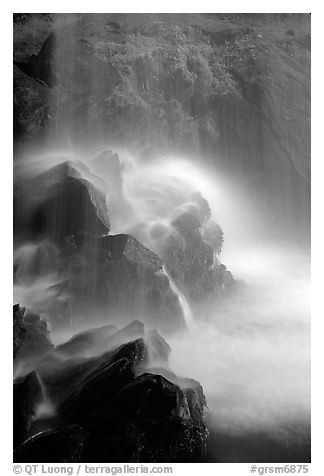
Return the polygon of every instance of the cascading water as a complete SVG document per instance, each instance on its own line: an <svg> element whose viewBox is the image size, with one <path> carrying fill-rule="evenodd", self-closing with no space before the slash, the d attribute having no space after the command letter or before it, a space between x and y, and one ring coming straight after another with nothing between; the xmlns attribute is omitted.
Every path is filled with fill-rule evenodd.
<svg viewBox="0 0 324 476"><path fill-rule="evenodd" d="M245 38L245 29L237 34L218 32L201 46L202 36L181 22L168 28L166 17L149 28L141 24L142 19L122 16L108 21L99 15L55 15L53 30L29 70L35 69L33 77L49 86L48 123L42 134L43 145L21 151L15 169L17 207L15 211L14 300L49 323L52 341L60 345L77 332L108 325L119 328L137 319L149 329L157 328L172 346L168 370L201 381L208 403L207 418L210 432L208 461L308 461L310 426L310 359L308 214L309 186L304 168L294 146L290 145L299 134L294 129L280 140L280 131L284 128L273 111L262 113L264 107L277 107L281 101L281 77L274 76L263 90L255 85L269 77L267 69L252 79L256 41L265 59L270 43L260 34ZM35 410L35 421L54 418L56 410L41 378L42 397ZM70 355L77 355L79 341L92 350L79 355L97 355L90 346L112 350L99 333L93 338L78 335ZM295 60L288 56L277 69L285 67L282 77L289 77ZM65 358L55 356L49 365L60 366ZM204 30L215 20L203 17ZM142 338L136 326L136 333L125 339ZM278 41L271 57L279 55ZM297 111L293 102L285 111ZM239 72L231 77L233 63ZM193 141L199 150L189 151ZM297 87L288 97L301 93ZM156 146L152 153L146 143ZM192 24L203 20L199 15ZM215 47L218 55L209 53ZM206 96L206 88L214 93Z"/></svg>
<svg viewBox="0 0 324 476"><path fill-rule="evenodd" d="M168 273L164 265L163 270L164 274L168 277L172 291L178 296L179 301L183 314L185 322L190 332L194 329L194 321L193 314L187 299L186 298L176 285L175 283Z"/></svg>

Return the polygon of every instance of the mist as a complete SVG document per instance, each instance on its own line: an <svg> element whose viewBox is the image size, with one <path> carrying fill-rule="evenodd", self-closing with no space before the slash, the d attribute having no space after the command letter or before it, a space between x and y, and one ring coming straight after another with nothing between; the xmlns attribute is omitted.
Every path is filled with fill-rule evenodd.
<svg viewBox="0 0 324 476"><path fill-rule="evenodd" d="M155 252L161 253L166 237L173 234L177 239L177 232L172 225L173 219L187 208L196 207L191 195L199 191L210 205L212 218L221 223L226 238L220 258L230 269L238 283L230 294L195 308L172 281L173 290L178 294L189 330L167 337L172 349L170 367L176 374L187 375L190 368L190 376L201 382L206 393L211 426L234 434L252 431L278 432L289 440L292 425L309 425L310 392L309 303L309 254L297 244L277 237L267 225L267 216L258 211L257 198L246 195L240 186L230 182L225 176L197 165L183 157L164 157L146 164L127 152L118 150L123 168L123 204L116 204L108 190L109 170L100 169L100 179L92 169L91 160L70 155L84 176L102 189L107 195L107 205L110 213L112 233L130 233ZM15 300L35 311L46 311L49 300L57 297L55 273L55 248L45 244L20 246L15 253L16 270ZM52 333L54 342L61 343L77 331L85 330L87 325L77 326ZM33 279L36 249L40 248L44 256L40 260L43 266L36 274L44 276ZM35 161L27 170L45 171L46 160ZM92 317L89 327L107 323L99 314ZM47 167L60 163L62 157L50 154ZM110 317L108 321L117 325L119 317ZM86 164L88 171L83 168L82 163Z"/></svg>
<svg viewBox="0 0 324 476"><path fill-rule="evenodd" d="M222 224L226 238L220 259L229 267L239 284L230 295L190 310L192 317L187 333L173 335L168 339L172 349L170 367L176 374L187 375L189 368L191 377L201 382L207 397L211 430L244 438L252 434L266 434L271 438L279 439L285 449L295 445L295 458L299 458L297 441L303 440L310 430L310 257L307 249L301 247L296 236L296 242L287 240L284 229L281 235L267 224L267 216L258 209L258 196L247 196L241 188L215 172L211 173L183 158L173 158L160 164L140 167L140 192L148 186L144 180L158 182L160 174L164 181L168 179L168 186L182 190L190 187L201 192L210 204L213 218ZM145 206L140 207L140 223L149 226L159 220L156 203L171 216L176 212L168 200L160 194L149 193L150 198L154 197L154 202L144 200ZM241 461L243 456L238 450L239 456L226 448L224 460L228 457ZM126 166L125 181L127 186L136 195L134 182L127 174ZM160 249L151 238L148 243L152 248ZM136 236L136 225L131 230ZM166 226L165 212L162 223ZM143 204L143 192L139 196ZM143 232L137 235L143 240Z"/></svg>

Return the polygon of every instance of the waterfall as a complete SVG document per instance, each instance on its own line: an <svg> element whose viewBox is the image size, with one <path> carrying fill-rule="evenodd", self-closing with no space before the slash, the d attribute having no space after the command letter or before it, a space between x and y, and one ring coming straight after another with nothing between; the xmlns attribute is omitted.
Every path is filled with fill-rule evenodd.
<svg viewBox="0 0 324 476"><path fill-rule="evenodd" d="M165 268L165 266L163 266L163 273L168 277L169 281L170 287L175 294L177 295L183 314L184 319L187 326L189 330L192 330L194 326L194 320L191 308L189 303L187 299L183 293L180 290Z"/></svg>

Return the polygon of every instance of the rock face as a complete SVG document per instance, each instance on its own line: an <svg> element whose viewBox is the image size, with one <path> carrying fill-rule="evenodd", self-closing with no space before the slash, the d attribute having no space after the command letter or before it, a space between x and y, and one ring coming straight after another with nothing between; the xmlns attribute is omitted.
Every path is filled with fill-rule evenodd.
<svg viewBox="0 0 324 476"><path fill-rule="evenodd" d="M23 327L23 323L24 309L19 306L20 305L15 305L13 308L13 355L14 359L15 359L22 345L26 332L24 328Z"/></svg>
<svg viewBox="0 0 324 476"><path fill-rule="evenodd" d="M34 364L38 360L52 350L53 346L49 338L49 334L46 321L41 320L38 315L30 312L26 312L26 308L21 308L18 304L13 306L13 320L14 324L13 339L13 345L14 363L15 367L22 365L27 367Z"/></svg>
<svg viewBox="0 0 324 476"><path fill-rule="evenodd" d="M18 186L15 197L16 209L14 227L16 237L22 234L25 240L30 236L33 240L46 238L57 244L62 246L68 237L80 231L91 232L95 235L101 235L109 232L109 220L105 197L91 181L83 177L89 173L85 165L66 161L59 164L42 173L36 175Z"/></svg>
<svg viewBox="0 0 324 476"><path fill-rule="evenodd" d="M250 15L228 14L159 14L133 15L111 14L51 15L27 14L23 17L16 17L14 46L16 67L14 92L16 137L41 137L45 131L61 131L53 135L56 141L79 143L82 139L103 137L141 151L156 148L158 152L169 151L202 156L212 164L216 155L222 159L217 166L245 177L256 176L266 200L279 196L283 200L283 192L288 186L288 177L293 176L296 190L290 204L297 216L309 193L310 167L310 16L306 14L258 14ZM276 209L280 212L280 199ZM110 28L113 23L119 28Z"/></svg>
<svg viewBox="0 0 324 476"><path fill-rule="evenodd" d="M232 287L235 283L231 274L219 260L218 256L221 251L223 236L220 226L210 221L210 211L208 202L197 193L192 196L193 201L191 205L173 221L172 225L178 233L169 237L164 246L162 255L169 273L181 290L191 302L198 302Z"/></svg>
<svg viewBox="0 0 324 476"><path fill-rule="evenodd" d="M126 321L133 316L143 316L146 322L156 325L167 332L182 327L184 323L182 312L177 296L173 292L170 287L168 278L162 273L162 263L159 257L146 248L131 235L117 235L98 237L78 233L72 237L70 244L62 253L62 268L64 272L64 277L69 281L64 291L70 296L69 303L72 314L88 320L89 313L95 311L113 316L118 315ZM53 313L53 325L60 324Z"/></svg>
<svg viewBox="0 0 324 476"><path fill-rule="evenodd" d="M39 433L23 442L24 438L20 438L14 454L14 461L56 462L200 462L204 456L206 448L207 434L203 413L205 400L201 386L197 382L187 379L178 379L177 383L172 382L157 372L145 370L153 355L159 357L159 361L166 368L170 347L156 332L148 334L148 346L144 336L123 344L115 337L114 349L95 357L80 359L80 354L84 355L98 338L98 330L87 331L87 340L75 347L75 338L55 350L52 360L47 358L38 369L48 397L56 407L55 418L47 420L45 428ZM126 339L141 329L138 322L117 332L119 339ZM17 435L19 435L19 422L23 431L26 425L25 412L23 422L17 421ZM15 412L19 414L22 407L15 405ZM35 392L27 392L28 397L32 400ZM71 349L64 357L64 347Z"/></svg>
<svg viewBox="0 0 324 476"><path fill-rule="evenodd" d="M63 428L41 432L30 438L14 450L13 460L17 463L32 463L36 461L47 463L57 462L58 463L73 463L82 461L82 457L86 438L86 434L83 429L75 425L71 425Z"/></svg>
<svg viewBox="0 0 324 476"><path fill-rule="evenodd" d="M35 372L31 372L24 377L14 381L13 392L13 434L14 438L13 445L15 448L24 442L27 438L29 430L29 426L34 415L36 403L40 400L42 391L39 380Z"/></svg>
<svg viewBox="0 0 324 476"><path fill-rule="evenodd" d="M37 311L45 313L52 326L66 326L71 320L88 321L90 315L119 317L126 322L139 316L159 328L170 332L184 325L183 314L177 297L170 287L168 278L162 273L162 260L132 236L124 234L109 235L109 213L106 202L106 193L110 201L111 194L122 204L120 167L118 156L110 153L95 157L94 164L103 179L92 174L84 164L70 161L61 163L45 171L19 181L15 197L14 224L16 241L26 240L28 244L21 246L15 254L15 283L22 286L34 284L46 276L52 284L44 291L50 296L44 305L36 307Z"/></svg>

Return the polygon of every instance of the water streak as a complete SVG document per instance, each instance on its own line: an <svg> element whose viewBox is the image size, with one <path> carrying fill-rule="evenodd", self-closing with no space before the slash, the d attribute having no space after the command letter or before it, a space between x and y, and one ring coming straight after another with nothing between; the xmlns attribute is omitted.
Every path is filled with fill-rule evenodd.
<svg viewBox="0 0 324 476"><path fill-rule="evenodd" d="M177 295L183 314L184 319L187 326L189 330L193 330L195 326L194 318L192 312L190 305L187 299L177 286L175 282L168 273L165 267L166 266L163 266L163 270L164 274L168 277L169 281L170 287L175 294Z"/></svg>

